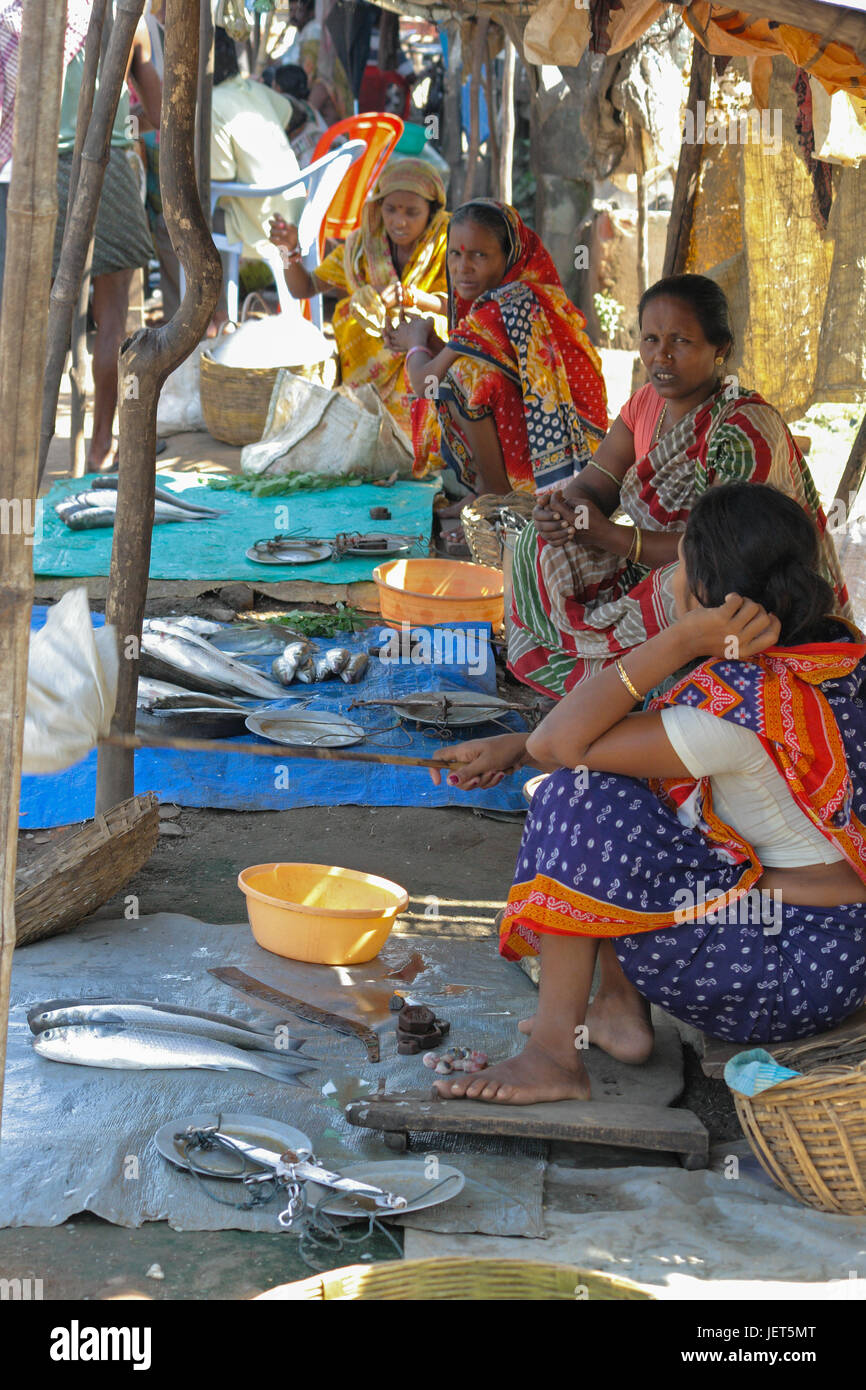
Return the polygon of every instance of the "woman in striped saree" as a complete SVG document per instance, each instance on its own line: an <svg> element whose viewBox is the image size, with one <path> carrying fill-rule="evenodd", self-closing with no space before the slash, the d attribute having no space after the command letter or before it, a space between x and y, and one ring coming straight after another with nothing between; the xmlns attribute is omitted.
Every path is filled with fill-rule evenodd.
<svg viewBox="0 0 866 1390"><path fill-rule="evenodd" d="M757 393L740 387L735 377L722 378L733 343L727 304L722 290L705 276L683 275L659 281L647 291L640 302L641 356L651 380L630 399L582 473L540 505L518 541L513 562L513 617L508 650L508 667L521 681L558 698L674 621L672 582L678 542L695 500L712 485L729 482L768 483L795 499L816 524L820 537L822 572L834 587L840 612L846 613L847 594L815 486L796 443L779 413ZM611 520L619 508L630 525Z"/></svg>

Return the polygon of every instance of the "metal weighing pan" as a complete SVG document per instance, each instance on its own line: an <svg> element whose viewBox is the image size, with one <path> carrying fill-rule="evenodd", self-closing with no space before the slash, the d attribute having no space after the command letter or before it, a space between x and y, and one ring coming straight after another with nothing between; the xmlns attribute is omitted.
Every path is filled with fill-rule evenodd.
<svg viewBox="0 0 866 1390"><path fill-rule="evenodd" d="M393 1161L359 1163L339 1170L343 1177L372 1184L407 1199L407 1207L391 1212L379 1210L376 1214L378 1219L405 1215L449 1200L457 1196L465 1185L465 1176L459 1169L440 1163L435 1166L435 1177L431 1176L427 1160L402 1159ZM333 1215L358 1218L358 1206L348 1198L335 1194L332 1200L324 1204L323 1211ZM311 1181L304 1186L308 1205L314 1206L326 1195L326 1189Z"/></svg>
<svg viewBox="0 0 866 1390"><path fill-rule="evenodd" d="M174 1137L189 1128L201 1129L218 1124L222 1133L256 1144L265 1149L281 1152L312 1149L311 1139L298 1129L275 1120L246 1113L234 1113L196 1112L166 1123L154 1134L154 1143L161 1156L177 1167L189 1168L180 1144ZM240 1178L239 1164L235 1156L213 1149L205 1154L199 1153L195 1161L198 1168L209 1167L215 1177Z"/></svg>
<svg viewBox="0 0 866 1390"><path fill-rule="evenodd" d="M334 552L333 546L326 541L295 539L288 541L283 545L276 544L275 539L270 542L258 542L245 552L247 558L255 563L269 565L294 565L315 563L332 558Z"/></svg>
<svg viewBox="0 0 866 1390"><path fill-rule="evenodd" d="M335 748L348 747L363 741L367 731L361 726L340 715L328 712L297 709L291 709L252 714L246 718L246 726L249 731L275 743L291 746L308 746L324 748Z"/></svg>

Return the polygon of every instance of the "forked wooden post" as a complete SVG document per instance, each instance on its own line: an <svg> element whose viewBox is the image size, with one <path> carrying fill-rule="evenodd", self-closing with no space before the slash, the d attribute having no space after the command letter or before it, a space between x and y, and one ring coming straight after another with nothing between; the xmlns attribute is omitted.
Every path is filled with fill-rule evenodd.
<svg viewBox="0 0 866 1390"><path fill-rule="evenodd" d="M147 591L154 510L157 402L164 381L202 339L217 303L222 277L221 263L206 224L196 184L195 142L200 14L199 0L167 0L160 148L160 185L166 226L185 275L186 292L177 313L167 325L141 330L123 344L120 360L119 405L119 482L106 615L118 634L121 656L118 695L111 732L132 734L135 723L139 648ZM134 752L111 746L99 750L96 811L101 813L134 794Z"/></svg>
<svg viewBox="0 0 866 1390"><path fill-rule="evenodd" d="M696 38L693 43L691 76L687 103L686 128L683 135L670 216L663 269L663 277L683 273L686 265L694 217L695 202L699 184L703 152L703 142L697 138L698 126L698 103L703 102L705 107L710 95L712 76L712 57Z"/></svg>
<svg viewBox="0 0 866 1390"><path fill-rule="evenodd" d="M48 300L57 212L56 165L65 22L65 0L32 0L24 6L15 109L12 176L7 211L8 232L0 342L0 498L4 513L0 530L0 875L0 1114L5 1063L10 978L15 940L14 902L21 764L33 582L32 564L40 418L48 320Z"/></svg>

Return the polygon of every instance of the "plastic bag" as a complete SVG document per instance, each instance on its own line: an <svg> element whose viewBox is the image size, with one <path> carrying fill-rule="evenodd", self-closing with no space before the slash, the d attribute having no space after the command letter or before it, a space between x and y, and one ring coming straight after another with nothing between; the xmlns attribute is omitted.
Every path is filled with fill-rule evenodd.
<svg viewBox="0 0 866 1390"><path fill-rule="evenodd" d="M86 588L69 590L48 613L44 627L31 635L25 712L22 771L26 774L59 772L82 760L96 745L98 739L108 733L116 702L119 667L119 658L115 630L110 626L93 629Z"/></svg>
<svg viewBox="0 0 866 1390"><path fill-rule="evenodd" d="M161 437L187 431L206 431L206 426L202 414L199 383L201 351L210 346L209 339L198 344L180 366L166 379L159 396L157 408L157 435Z"/></svg>
<svg viewBox="0 0 866 1390"><path fill-rule="evenodd" d="M370 386L354 389L344 386L331 390L285 371L278 372L261 441L245 446L241 453L241 472L256 476L304 472L332 475L349 473L385 478L395 471L404 476L411 475L412 453L410 444Z"/></svg>
<svg viewBox="0 0 866 1390"><path fill-rule="evenodd" d="M211 357L222 365L245 368L261 368L282 367L291 369L312 366L334 356L334 344L328 341L320 330L299 315L288 321L283 314L248 320L230 333L224 333L209 345Z"/></svg>

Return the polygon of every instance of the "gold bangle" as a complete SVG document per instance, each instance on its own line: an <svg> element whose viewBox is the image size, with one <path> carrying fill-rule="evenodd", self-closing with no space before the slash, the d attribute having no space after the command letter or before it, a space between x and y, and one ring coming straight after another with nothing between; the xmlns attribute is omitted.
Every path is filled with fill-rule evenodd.
<svg viewBox="0 0 866 1390"><path fill-rule="evenodd" d="M614 663L615 668L623 684L635 702L642 703L644 698L633 685L624 668L621 660L616 660Z"/></svg>
<svg viewBox="0 0 866 1390"><path fill-rule="evenodd" d="M621 480L619 479L603 466L598 464L595 460L591 459L586 466L592 466L607 476L616 486L618 491L621 489Z"/></svg>
<svg viewBox="0 0 866 1390"><path fill-rule="evenodd" d="M628 550L625 556L625 560L626 564L630 563L633 557L633 553L636 543L636 528L633 528L634 533L632 536Z"/></svg>
<svg viewBox="0 0 866 1390"><path fill-rule="evenodd" d="M640 559L642 544L642 531L637 527L635 527L635 553L633 558L635 564L639 563Z"/></svg>

